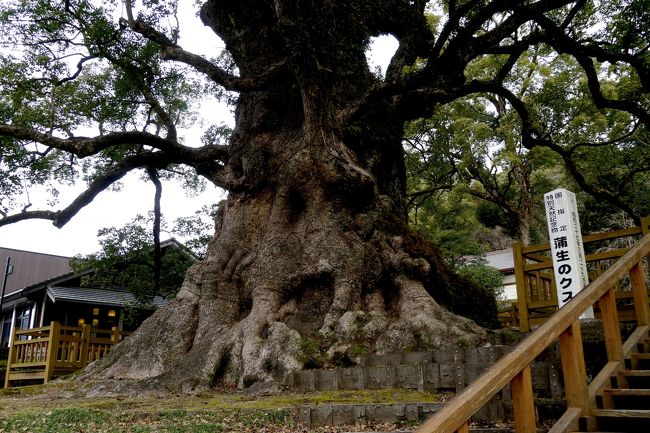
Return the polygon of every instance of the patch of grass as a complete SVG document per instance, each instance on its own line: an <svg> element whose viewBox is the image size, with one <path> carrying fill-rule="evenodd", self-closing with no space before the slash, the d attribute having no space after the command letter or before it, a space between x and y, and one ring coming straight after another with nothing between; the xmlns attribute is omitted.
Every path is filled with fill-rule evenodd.
<svg viewBox="0 0 650 433"><path fill-rule="evenodd" d="M179 410L177 409L175 410L171 410L159 412L156 414L156 418L163 420L176 419L183 418L187 416L187 411L183 410Z"/></svg>
<svg viewBox="0 0 650 433"><path fill-rule="evenodd" d="M0 394L0 432L66 433L79 432L114 433L178 433L185 432L208 433L226 433L289 432L296 431L291 408L302 405L315 405L329 403L384 403L437 402L448 398L450 394L432 394L398 389L291 393L259 398L236 392L211 392L196 396L178 396L170 395L163 398L132 397L128 398L85 398L82 392L74 393L65 382L30 388L17 388L10 394Z"/></svg>
<svg viewBox="0 0 650 433"><path fill-rule="evenodd" d="M70 408L58 409L46 413L21 415L0 419L0 430L4 432L20 431L22 432L27 431L35 433L62 433L84 431L91 431L98 427L103 426L110 419L109 415L97 410L90 410Z"/></svg>
<svg viewBox="0 0 650 433"><path fill-rule="evenodd" d="M220 433L224 431L224 427L222 424L207 423L199 424L188 426L182 425L184 426L176 425L163 427L162 431L166 433L186 433L190 432L195 433Z"/></svg>
<svg viewBox="0 0 650 433"><path fill-rule="evenodd" d="M130 433L150 433L152 432L151 427L145 426L133 426L130 431L132 432Z"/></svg>

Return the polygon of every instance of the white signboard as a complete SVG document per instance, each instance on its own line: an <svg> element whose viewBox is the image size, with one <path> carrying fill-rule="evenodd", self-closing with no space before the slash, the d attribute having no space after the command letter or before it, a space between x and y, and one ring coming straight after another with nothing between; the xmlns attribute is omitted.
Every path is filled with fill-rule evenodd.
<svg viewBox="0 0 650 433"><path fill-rule="evenodd" d="M556 189L544 195L554 273L559 307L561 307L575 296L589 282L577 208L575 194L565 189ZM583 314L582 318L594 318L592 308Z"/></svg>

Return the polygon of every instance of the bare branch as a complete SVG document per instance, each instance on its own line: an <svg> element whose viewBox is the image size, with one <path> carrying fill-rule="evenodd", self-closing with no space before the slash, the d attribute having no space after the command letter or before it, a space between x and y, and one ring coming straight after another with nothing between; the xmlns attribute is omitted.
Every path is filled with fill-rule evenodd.
<svg viewBox="0 0 650 433"><path fill-rule="evenodd" d="M154 242L152 254L153 262L153 294L159 294L160 290L160 282L162 263L162 259L160 241L161 219L161 206L162 184L159 178L157 170L153 166L149 166L146 168L149 178L155 187L154 206L153 236Z"/></svg>
<svg viewBox="0 0 650 433"><path fill-rule="evenodd" d="M77 63L77 69L73 75L69 76L61 79L56 82L54 86L59 86L67 82L75 80L81 73L83 69L84 64L89 61L97 58L99 56L93 55L85 56Z"/></svg>
<svg viewBox="0 0 650 433"><path fill-rule="evenodd" d="M121 162L109 168L94 179L83 192L64 209L57 211L38 210L34 211L25 211L15 214L6 216L0 219L0 227L20 221L32 219L42 219L51 220L56 227L61 228L68 222L82 209L93 201L97 195L119 180L131 171L139 168L152 167L156 169L163 169L172 164L177 162L177 155L170 155L163 152L146 152L127 157ZM221 180L222 184L214 167L210 179L218 186L224 186L226 180Z"/></svg>

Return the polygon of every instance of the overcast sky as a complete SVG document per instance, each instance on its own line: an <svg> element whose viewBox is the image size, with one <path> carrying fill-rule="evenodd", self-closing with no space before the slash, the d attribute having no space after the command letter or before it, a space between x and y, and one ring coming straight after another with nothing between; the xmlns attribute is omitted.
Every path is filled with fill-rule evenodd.
<svg viewBox="0 0 650 433"><path fill-rule="evenodd" d="M132 174L123 179L124 188L120 192L104 191L89 205L84 208L62 229L57 229L50 221L34 220L21 222L0 228L0 247L10 248L66 256L92 253L99 249L96 235L99 228L111 226L122 226L133 219L137 214L146 215L153 207L153 184L138 179L138 175ZM166 221L171 222L178 217L191 215L205 204L213 204L226 197L224 191L211 186L201 195L189 198L177 182L164 182L161 204L163 214ZM216 55L224 45L209 28L204 27L192 9L181 10L179 17L181 32L180 44L186 49L202 55ZM381 37L374 45L371 56L371 68L378 64L384 70L397 45L396 41L391 37ZM234 121L229 109L214 102L208 102L201 107L201 114L213 121L217 119L233 126ZM61 204L54 208L59 209L73 198L82 190L82 186L64 189L61 196ZM48 208L43 205L45 196L39 196L38 192L30 192L30 198L34 206L29 210ZM201 128L197 126L191 130L179 131L191 140L198 140L201 134ZM180 2L189 6L192 2Z"/></svg>

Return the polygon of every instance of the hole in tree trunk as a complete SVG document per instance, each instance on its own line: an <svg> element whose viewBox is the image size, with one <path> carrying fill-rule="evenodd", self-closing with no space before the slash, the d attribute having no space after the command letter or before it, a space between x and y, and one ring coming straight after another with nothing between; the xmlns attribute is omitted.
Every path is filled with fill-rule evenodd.
<svg viewBox="0 0 650 433"><path fill-rule="evenodd" d="M240 301L240 310L239 319L240 321L247 317L250 313L252 309L252 299L249 295Z"/></svg>
<svg viewBox="0 0 650 433"><path fill-rule="evenodd" d="M288 219L289 223L294 224L298 221L300 217L306 209L306 203L304 198L300 192L296 189L292 189L289 193L287 199L289 211Z"/></svg>
<svg viewBox="0 0 650 433"><path fill-rule="evenodd" d="M294 291L296 302L296 307L292 314L286 319L286 324L290 327L298 331L302 337L315 335L322 326L324 319L332 304L334 296L334 290L330 282L324 282L312 281L302 290Z"/></svg>
<svg viewBox="0 0 650 433"><path fill-rule="evenodd" d="M215 368L211 383L213 387L221 384L223 380L230 362L230 348L223 351L223 353L220 359Z"/></svg>

